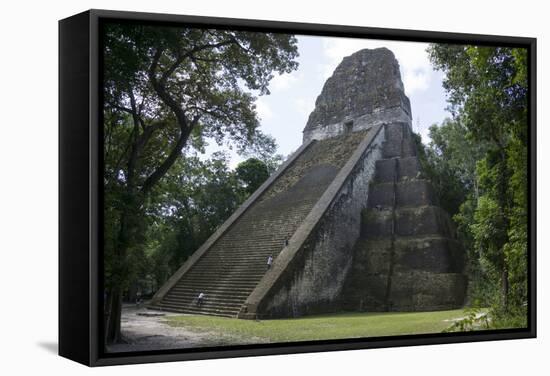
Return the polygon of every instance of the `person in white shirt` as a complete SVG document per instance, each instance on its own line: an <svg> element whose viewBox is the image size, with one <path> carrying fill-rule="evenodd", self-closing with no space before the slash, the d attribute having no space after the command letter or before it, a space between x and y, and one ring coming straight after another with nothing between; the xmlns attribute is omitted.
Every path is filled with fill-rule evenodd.
<svg viewBox="0 0 550 376"><path fill-rule="evenodd" d="M197 306L200 307L202 305L203 301L204 300L206 295L202 292L200 292L197 298Z"/></svg>
<svg viewBox="0 0 550 376"><path fill-rule="evenodd" d="M273 256L270 254L267 259L267 270L269 270L270 269L273 262Z"/></svg>

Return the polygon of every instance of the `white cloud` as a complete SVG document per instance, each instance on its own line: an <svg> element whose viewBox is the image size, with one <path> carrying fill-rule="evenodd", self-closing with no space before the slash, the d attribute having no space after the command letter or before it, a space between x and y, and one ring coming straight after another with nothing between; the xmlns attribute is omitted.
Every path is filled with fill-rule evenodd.
<svg viewBox="0 0 550 376"><path fill-rule="evenodd" d="M263 97L259 97L256 101L256 110L261 121L265 121L273 117L273 113L270 107L266 102Z"/></svg>
<svg viewBox="0 0 550 376"><path fill-rule="evenodd" d="M279 75L275 75L270 81L269 86L270 91L282 91L287 89L297 82L300 77L297 71L293 71L292 73L287 73Z"/></svg>
<svg viewBox="0 0 550 376"><path fill-rule="evenodd" d="M323 45L324 54L328 59L328 63L321 67L324 77L328 78L343 58L361 49L368 48L370 49L382 47L386 47L392 51L396 57L399 63L403 82L405 87L406 94L410 95L416 91L426 90L430 84L431 76L433 72L426 50L428 45L424 43L414 42L402 42L378 40L370 40L346 38L323 38Z"/></svg>
<svg viewBox="0 0 550 376"><path fill-rule="evenodd" d="M419 134L420 134L422 142L427 145L431 140L429 136L429 127L425 126L422 126L415 122L413 122L413 131Z"/></svg>

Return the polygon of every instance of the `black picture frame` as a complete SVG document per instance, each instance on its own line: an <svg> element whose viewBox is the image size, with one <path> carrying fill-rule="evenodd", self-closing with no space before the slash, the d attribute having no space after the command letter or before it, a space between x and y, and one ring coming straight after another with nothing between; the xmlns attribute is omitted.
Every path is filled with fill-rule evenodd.
<svg viewBox="0 0 550 376"><path fill-rule="evenodd" d="M536 65L536 38L451 33L428 31L390 29L350 26L207 17L100 10L90 10L59 21L59 355L89 366L235 357L407 346L529 338L536 338ZM102 208L101 111L101 73L99 29L103 20L138 21L151 24L196 26L268 32L280 32L311 35L426 42L508 46L526 48L528 52L529 116L529 142L528 159L529 197L528 284L529 290L528 325L526 329L491 330L476 332L450 333L304 342L231 346L221 348L203 348L124 353L105 353L102 349L101 311L102 303L100 269L102 257Z"/></svg>

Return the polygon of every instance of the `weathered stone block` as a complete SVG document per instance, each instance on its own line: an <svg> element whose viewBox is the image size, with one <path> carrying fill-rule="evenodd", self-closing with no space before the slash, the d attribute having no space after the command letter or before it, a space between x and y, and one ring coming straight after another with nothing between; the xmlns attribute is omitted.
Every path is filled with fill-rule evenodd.
<svg viewBox="0 0 550 376"><path fill-rule="evenodd" d="M437 205L438 201L431 183L427 180L419 179L402 181L396 185L396 206L416 206Z"/></svg>
<svg viewBox="0 0 550 376"><path fill-rule="evenodd" d="M369 275L371 274L390 273L390 263L392 247L392 243L391 240L360 240L356 245L354 252L354 271L359 274Z"/></svg>
<svg viewBox="0 0 550 376"><path fill-rule="evenodd" d="M393 219L392 211L390 210L367 209L362 212L361 231L361 236L367 238L374 238L387 237L391 236L392 232L393 224L392 217Z"/></svg>
<svg viewBox="0 0 550 376"><path fill-rule="evenodd" d="M437 273L458 273L462 272L464 265L464 261L463 252L458 241L451 239L438 237L434 238L397 239L394 246L395 250L395 254L394 258L395 262L394 271L398 272L415 271L423 271Z"/></svg>
<svg viewBox="0 0 550 376"><path fill-rule="evenodd" d="M401 153L402 151L401 157L412 157L416 156L416 146L412 138L409 136L410 137L405 137L403 141L402 146Z"/></svg>
<svg viewBox="0 0 550 376"><path fill-rule="evenodd" d="M380 183L393 182L397 177L397 159L393 158L388 159L381 159L376 162L376 168L375 181Z"/></svg>
<svg viewBox="0 0 550 376"><path fill-rule="evenodd" d="M439 235L446 237L455 238L455 232L448 216L440 207L434 206L422 206L424 207L404 208L396 209L395 233L400 236L410 236Z"/></svg>
<svg viewBox="0 0 550 376"><path fill-rule="evenodd" d="M464 275L456 273L438 273L416 272L407 272L405 273L394 273L391 280L391 285L388 303L389 310L396 311L424 311L450 309L461 307L464 302L466 287L466 280Z"/></svg>
<svg viewBox="0 0 550 376"><path fill-rule="evenodd" d="M383 157L386 158L402 157L402 152L403 130L404 126L403 123L394 123L386 125L385 130L385 134L386 140L383 147Z"/></svg>
<svg viewBox="0 0 550 376"><path fill-rule="evenodd" d="M417 157L408 157L404 158L400 158L398 162L399 179L402 180L413 179L420 178L422 174L421 173L421 167L419 161Z"/></svg>
<svg viewBox="0 0 550 376"><path fill-rule="evenodd" d="M361 287L357 286L357 291L359 291L357 305L356 309L363 311L384 311L386 308L386 297L388 281L388 276L383 274L376 275L366 275L361 281Z"/></svg>
<svg viewBox="0 0 550 376"><path fill-rule="evenodd" d="M392 208L394 204L394 182L390 183L383 183L371 184L369 191L368 207L376 209L385 208Z"/></svg>

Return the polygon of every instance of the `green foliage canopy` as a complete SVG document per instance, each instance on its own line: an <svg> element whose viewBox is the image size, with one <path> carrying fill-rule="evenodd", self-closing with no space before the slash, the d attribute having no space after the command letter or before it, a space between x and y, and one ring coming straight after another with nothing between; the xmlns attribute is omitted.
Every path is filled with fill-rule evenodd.
<svg viewBox="0 0 550 376"><path fill-rule="evenodd" d="M269 177L269 173L267 165L263 162L255 158L251 158L247 160L242 162L237 166L236 171L236 175L243 183L247 194L251 194L258 189L263 182Z"/></svg>
<svg viewBox="0 0 550 376"><path fill-rule="evenodd" d="M443 85L449 96L450 108L454 117L454 125L448 122L432 132L432 143L429 147L433 169L445 180L445 169L452 169L451 184L463 189L465 194L454 218L465 237L471 239L467 244L480 274L471 281L471 290L486 292L483 304L492 304L496 326L499 321L526 325L527 279L527 171L528 115L527 51L521 48L491 47L433 44L428 50L432 63L446 74ZM463 127L462 134L452 128ZM496 297L493 291L499 291Z"/></svg>

